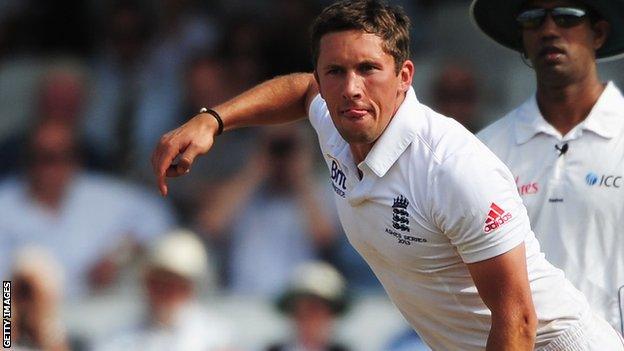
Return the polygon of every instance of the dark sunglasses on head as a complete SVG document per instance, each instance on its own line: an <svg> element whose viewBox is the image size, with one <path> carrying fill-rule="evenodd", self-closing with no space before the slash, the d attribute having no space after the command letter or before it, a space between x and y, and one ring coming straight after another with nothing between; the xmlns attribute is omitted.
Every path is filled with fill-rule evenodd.
<svg viewBox="0 0 624 351"><path fill-rule="evenodd" d="M545 9L541 8L524 10L516 17L516 20L522 29L535 29L540 27L544 22L547 15L550 14L551 17L556 25L563 28L568 28L580 24L587 15L587 11L579 8L567 7L556 7L551 9Z"/></svg>

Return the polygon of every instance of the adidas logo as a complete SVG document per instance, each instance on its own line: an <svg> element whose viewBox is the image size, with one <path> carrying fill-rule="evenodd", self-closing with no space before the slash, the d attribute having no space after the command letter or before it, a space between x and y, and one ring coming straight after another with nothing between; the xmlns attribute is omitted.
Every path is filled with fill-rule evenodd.
<svg viewBox="0 0 624 351"><path fill-rule="evenodd" d="M509 221L512 217L511 213L506 212L494 203L490 204L490 210L487 218L485 222L484 232L489 233L495 230Z"/></svg>

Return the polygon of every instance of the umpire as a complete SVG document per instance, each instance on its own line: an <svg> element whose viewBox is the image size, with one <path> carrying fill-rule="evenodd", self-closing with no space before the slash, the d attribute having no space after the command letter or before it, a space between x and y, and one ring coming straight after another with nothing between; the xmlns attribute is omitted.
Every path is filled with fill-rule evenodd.
<svg viewBox="0 0 624 351"><path fill-rule="evenodd" d="M538 91L523 104L477 135L506 163L512 172L535 231L548 260L565 271L566 275L587 297L593 309L619 330L622 322L618 304L618 288L624 285L624 237L622 233L624 214L624 98L613 82L602 83L598 75L596 61L620 58L624 53L624 0L564 1L522 1L474 0L471 12L480 29L500 44L521 53L534 69Z"/></svg>

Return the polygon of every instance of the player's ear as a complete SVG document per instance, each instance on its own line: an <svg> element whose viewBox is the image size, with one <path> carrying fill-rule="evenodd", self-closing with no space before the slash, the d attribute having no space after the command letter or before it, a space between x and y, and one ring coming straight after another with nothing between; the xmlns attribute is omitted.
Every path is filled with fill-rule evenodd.
<svg viewBox="0 0 624 351"><path fill-rule="evenodd" d="M601 48L605 43L610 32L610 24L604 20L600 20L593 24L594 40L594 49L597 50Z"/></svg>
<svg viewBox="0 0 624 351"><path fill-rule="evenodd" d="M399 71L400 84L399 89L400 91L405 92L411 87L413 77L415 70L415 66L411 60L404 61L400 70Z"/></svg>
<svg viewBox="0 0 624 351"><path fill-rule="evenodd" d="M317 84L319 93L323 99L325 98L322 91L320 81L317 70L316 69L313 71L313 75L315 80Z"/></svg>

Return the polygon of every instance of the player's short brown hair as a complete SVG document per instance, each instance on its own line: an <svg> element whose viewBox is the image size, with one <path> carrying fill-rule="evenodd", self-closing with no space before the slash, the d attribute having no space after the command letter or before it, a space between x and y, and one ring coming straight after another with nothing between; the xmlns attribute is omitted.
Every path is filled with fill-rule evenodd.
<svg viewBox="0 0 624 351"><path fill-rule="evenodd" d="M397 75L402 65L410 57L409 48L410 43L409 34L410 20L401 8L397 6L390 6L379 0L341 0L325 8L312 24L311 35L313 64L315 68L319 57L321 37L329 33L350 30L361 30L379 36L383 41L383 50L394 58Z"/></svg>

